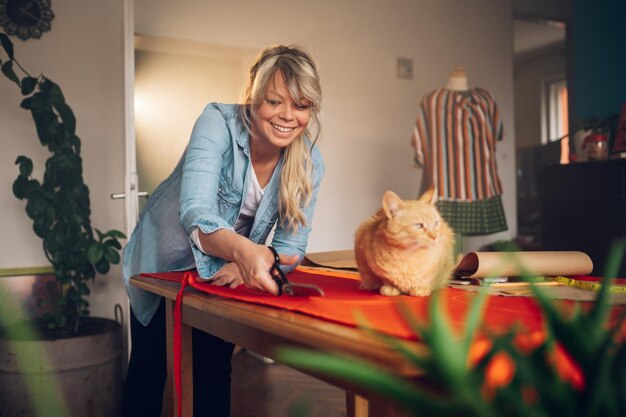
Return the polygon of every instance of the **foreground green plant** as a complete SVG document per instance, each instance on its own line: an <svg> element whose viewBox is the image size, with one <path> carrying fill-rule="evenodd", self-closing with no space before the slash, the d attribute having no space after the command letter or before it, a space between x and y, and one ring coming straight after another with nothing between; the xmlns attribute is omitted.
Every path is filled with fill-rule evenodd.
<svg viewBox="0 0 626 417"><path fill-rule="evenodd" d="M81 143L76 133L76 121L73 111L66 102L59 86L44 76L33 77L21 66L14 56L13 44L5 33L0 33L0 43L6 56L0 54L0 63L3 75L18 86L24 98L19 106L31 112L40 143L50 151L51 155L47 160L42 182L32 178L33 170L32 160L25 156L18 156L15 163L19 166L19 174L13 185L13 193L18 199L27 201L26 213L33 221L33 230L42 240L45 255L53 266L56 279L48 288L50 299L49 306L52 311L41 318L48 329L78 332L81 318L89 315L88 304L85 298L90 292L87 282L95 279L96 272L103 274L107 273L111 264L119 264L121 244L118 239L126 238L122 232L115 230L101 232L91 227L89 189L84 183L82 173ZM16 66L24 75L21 79L16 75Z"/></svg>
<svg viewBox="0 0 626 417"><path fill-rule="evenodd" d="M427 326L417 322L407 309L401 308L403 315L427 350L427 354L419 355L405 349L393 338L370 330L363 318L360 326L383 339L422 372L434 389L425 390L412 382L365 363L307 350L285 349L279 353L280 360L297 368L314 371L348 381L368 391L390 399L415 416L458 416L495 417L504 416L565 417L626 416L626 345L624 341L624 309L618 317L612 313L609 291L610 279L605 278L596 300L588 310L583 310L578 303L570 314L563 313L539 286L531 286L545 318L545 334L532 334L517 326L503 334L494 334L480 328L480 320L486 297L482 294L474 300L467 315L462 335L455 333L443 310L437 293L433 294L429 307L430 322ZM612 249L606 271L608 277L615 276L626 247L622 240ZM526 273L525 279L532 280L532 274Z"/></svg>

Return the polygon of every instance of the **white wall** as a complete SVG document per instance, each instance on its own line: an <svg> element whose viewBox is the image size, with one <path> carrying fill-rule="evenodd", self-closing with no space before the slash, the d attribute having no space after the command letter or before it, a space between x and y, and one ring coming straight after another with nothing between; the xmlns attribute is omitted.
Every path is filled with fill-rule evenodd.
<svg viewBox="0 0 626 417"><path fill-rule="evenodd" d="M137 33L259 49L273 43L298 44L309 50L316 58L319 66L324 96L322 107L323 136L320 143L328 169L321 191L309 251L317 251L352 248L353 234L359 223L377 210L384 190L393 189L405 198L415 198L419 189L422 174L414 166L409 142L420 98L429 91L444 85L449 72L457 65L463 66L470 77L470 84L488 89L499 104L504 123L505 140L498 144L497 159L505 193L503 197L509 226L509 232L466 240L465 249L473 249L483 243L516 235L513 109L512 27L511 1L491 0L460 1L396 0L385 2L374 0L322 0L300 4L285 0L216 2L189 0L173 2L165 0L135 0L135 28ZM413 80L397 79L395 65L398 57L413 59Z"/></svg>
<svg viewBox="0 0 626 417"><path fill-rule="evenodd" d="M12 37L16 57L26 69L34 75L42 73L61 86L68 104L73 108L77 119L77 134L81 139L85 181L90 189L93 225L101 230L124 229L124 212L123 201L110 199L110 193L122 192L124 188L123 1L65 0L51 3L55 15L50 32L45 33L41 39L24 41ZM21 96L16 86L0 76L0 182L0 202L2 209L0 228L3 237L0 246L0 268L41 266L48 264L42 252L41 240L32 232L32 223L25 213L25 203L13 197L11 185L18 172L14 162L18 154L33 158L35 178L42 179L44 161L49 155L38 141L30 113L19 107ZM106 277L97 277L96 284L91 286L95 296L91 296L91 310L93 315L113 317L113 304L126 302L119 267L114 267Z"/></svg>

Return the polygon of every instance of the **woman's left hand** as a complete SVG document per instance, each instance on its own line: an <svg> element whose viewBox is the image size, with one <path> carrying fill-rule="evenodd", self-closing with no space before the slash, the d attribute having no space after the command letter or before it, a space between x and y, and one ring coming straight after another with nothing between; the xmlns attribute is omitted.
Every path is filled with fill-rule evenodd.
<svg viewBox="0 0 626 417"><path fill-rule="evenodd" d="M224 265L214 276L214 278L211 282L212 285L225 286L231 288L235 288L243 284L244 282L240 272L235 262L229 262Z"/></svg>

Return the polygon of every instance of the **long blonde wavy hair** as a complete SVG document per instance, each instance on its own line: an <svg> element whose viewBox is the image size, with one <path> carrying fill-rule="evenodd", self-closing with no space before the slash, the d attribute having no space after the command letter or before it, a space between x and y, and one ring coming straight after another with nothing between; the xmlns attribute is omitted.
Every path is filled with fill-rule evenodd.
<svg viewBox="0 0 626 417"><path fill-rule="evenodd" d="M309 55L298 47L281 45L268 48L262 51L250 69L248 82L243 96L242 117L246 129L251 133L251 127L256 111L265 99L267 90L277 71L281 72L291 96L297 104L306 99L311 103L311 119L305 132L298 137L285 149L279 189L278 205L281 224L296 232L300 226L307 226L307 220L302 210L309 205L312 194L312 176L313 166L311 158L311 151L320 134L319 112L321 105L321 87L316 65ZM310 129L313 124L316 135L312 138ZM304 136L312 140L309 147Z"/></svg>

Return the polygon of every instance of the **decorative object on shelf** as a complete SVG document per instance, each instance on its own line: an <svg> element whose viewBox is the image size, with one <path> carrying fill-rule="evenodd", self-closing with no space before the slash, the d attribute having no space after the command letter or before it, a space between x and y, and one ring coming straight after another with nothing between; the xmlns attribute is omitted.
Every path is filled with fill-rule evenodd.
<svg viewBox="0 0 626 417"><path fill-rule="evenodd" d="M15 36L24 41L30 38L34 38L39 39L43 33L51 30L51 25L54 15L51 9L51 4L50 0L0 0L0 24L4 29L7 35Z"/></svg>
<svg viewBox="0 0 626 417"><path fill-rule="evenodd" d="M587 156L587 160L592 161L597 161L604 160L608 159L608 133L591 133L586 135L583 141L582 147L585 152Z"/></svg>
<svg viewBox="0 0 626 417"><path fill-rule="evenodd" d="M617 115L612 115L602 120L595 117L577 120L577 125L580 127L575 132L573 136L574 140L574 149L577 162L605 160L609 158L609 150L611 141L612 133L615 129L615 123L617 119Z"/></svg>

